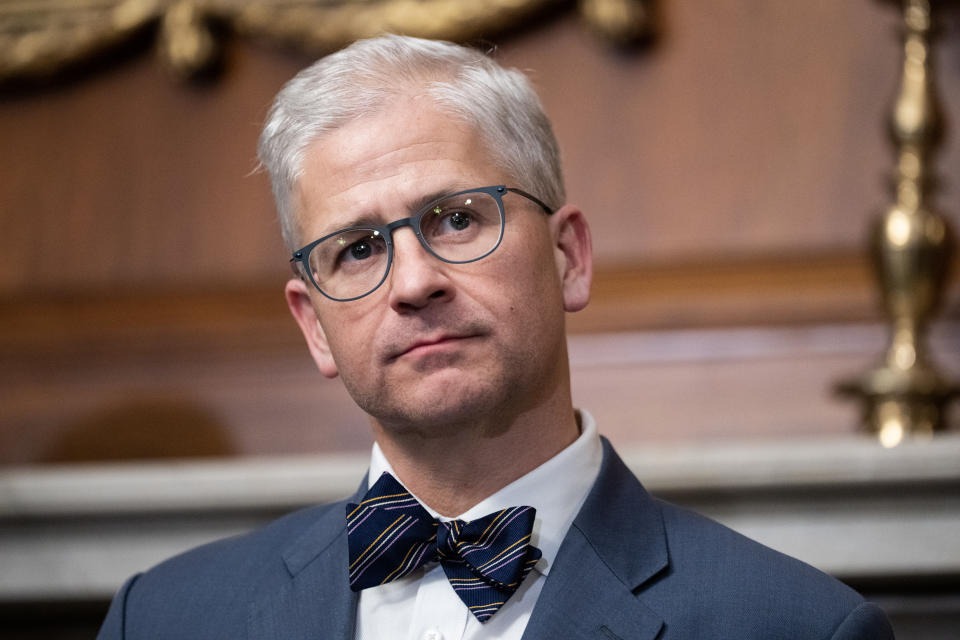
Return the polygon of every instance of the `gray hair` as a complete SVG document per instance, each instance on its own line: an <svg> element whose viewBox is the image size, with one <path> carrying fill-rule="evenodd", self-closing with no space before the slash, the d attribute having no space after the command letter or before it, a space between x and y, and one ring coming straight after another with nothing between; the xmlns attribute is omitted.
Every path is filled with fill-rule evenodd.
<svg viewBox="0 0 960 640"><path fill-rule="evenodd" d="M532 192L554 209L566 201L558 145L541 104L524 73L504 68L480 51L446 42L392 35L359 41L314 63L287 82L274 101L260 137L258 152L260 162L269 172L285 242L291 251L299 246L292 193L301 174L303 157L307 146L319 136L363 116L371 115L383 108L388 99L413 90L425 90L441 108L474 126L492 157L522 189Z"/></svg>

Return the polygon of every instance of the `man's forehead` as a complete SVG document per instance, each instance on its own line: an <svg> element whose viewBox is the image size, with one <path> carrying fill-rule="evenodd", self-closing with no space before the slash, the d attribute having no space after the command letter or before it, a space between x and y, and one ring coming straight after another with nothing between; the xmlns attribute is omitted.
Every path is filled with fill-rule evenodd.
<svg viewBox="0 0 960 640"><path fill-rule="evenodd" d="M434 143L469 143L480 138L473 126L462 118L442 108L426 95L398 95L383 103L370 113L354 118L331 130L315 136L306 147L304 157L306 163L312 159L326 161L326 168L347 169L352 174L367 168L378 171L395 162L394 156L405 148Z"/></svg>
<svg viewBox="0 0 960 640"><path fill-rule="evenodd" d="M464 121L441 111L429 101L410 100L396 101L389 109L352 121L343 127L317 137L305 148L301 178L296 182L295 193L298 227L312 239L352 224L364 217L380 222L402 217L443 195L465 189L504 182L504 173L492 160L475 129Z"/></svg>

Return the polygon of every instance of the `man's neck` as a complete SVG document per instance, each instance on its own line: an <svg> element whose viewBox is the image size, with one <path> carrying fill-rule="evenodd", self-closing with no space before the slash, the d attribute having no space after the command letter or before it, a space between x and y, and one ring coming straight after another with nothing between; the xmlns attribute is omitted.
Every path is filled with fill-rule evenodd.
<svg viewBox="0 0 960 640"><path fill-rule="evenodd" d="M450 429L449 435L425 437L416 432L393 432L374 422L374 433L381 450L403 485L432 509L444 516L455 517L547 461L577 439L580 429L572 405L568 402L556 408L541 407L529 413L502 420L497 424L473 424Z"/></svg>

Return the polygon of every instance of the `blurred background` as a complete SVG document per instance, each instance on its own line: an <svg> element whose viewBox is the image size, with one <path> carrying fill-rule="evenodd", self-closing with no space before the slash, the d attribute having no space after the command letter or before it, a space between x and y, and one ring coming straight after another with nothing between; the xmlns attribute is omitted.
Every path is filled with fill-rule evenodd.
<svg viewBox="0 0 960 640"><path fill-rule="evenodd" d="M917 536L903 512L881 504L874 515L903 525L901 539L939 553L923 565L875 569L876 554L845 572L842 564L822 566L889 603L908 637L949 638L960 622L960 450L949 430L922 450L886 454L860 426L860 406L835 396L834 384L861 373L881 358L889 334L866 250L869 227L891 202L895 152L885 131L903 67L902 13L897 3L876 1L649 0L611 4L632 7L635 33L601 32L587 2L530 2L531 9L447 36L478 43L502 62L531 75L562 146L570 202L580 204L592 224L597 272L589 309L568 317L575 399L594 414L602 432L632 457L637 474L691 504L720 504L711 486L730 494L749 485L758 497L749 508L732 502L727 516L776 510L824 494L838 512L860 496L897 494L945 539ZM0 92L0 499L0 539L8 545L0 560L0 637L92 637L117 578L63 570L71 531L82 531L86 545L110 522L127 532L175 517L177 531L203 527L203 509L174 500L195 493L183 478L268 478L266 485L292 473L306 483L319 461L347 465L330 490L281 489L252 506L235 503L215 511L234 518L224 532L358 482L371 440L364 417L339 385L318 375L282 297L288 267L265 174L256 171L255 143L271 99L287 79L338 42L269 26L269 7L242 22L231 22L229 8L258 2L96 2L89 6L125 5L126 20L95 54L28 74L6 61ZM941 183L932 203L957 229L960 221L960 12L943 2L936 46L936 81L948 133L933 165ZM941 370L960 377L960 284L950 278L929 340ZM0 12L21 34L43 4L19 0ZM143 481L143 469L157 474L139 502L120 485ZM192 68L190 53L212 46L209 66ZM373 0L332 0L318 5L377 5ZM212 487L208 507L234 493ZM186 30L186 44L171 41L179 19ZM463 0L464 16L485 4ZM869 528L853 546L873 544ZM777 459L794 464L778 478ZM771 486L790 495L773 501Z"/></svg>

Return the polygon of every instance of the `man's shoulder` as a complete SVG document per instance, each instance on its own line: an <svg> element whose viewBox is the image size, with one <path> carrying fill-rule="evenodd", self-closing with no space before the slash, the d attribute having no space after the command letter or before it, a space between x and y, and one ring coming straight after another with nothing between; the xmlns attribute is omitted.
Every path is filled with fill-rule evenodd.
<svg viewBox="0 0 960 640"><path fill-rule="evenodd" d="M663 603L681 603L686 612L680 621L674 619L674 626L689 627L689 631L708 629L764 630L769 638L818 637L825 633L830 634L860 619L877 618L876 624L886 625L882 613L851 588L835 578L804 562L770 548L702 515L654 497L662 515L670 563L662 576L654 580L646 591L647 597Z"/></svg>
<svg viewBox="0 0 960 640"><path fill-rule="evenodd" d="M313 531L318 535L328 534L332 537L341 530L344 522L344 501L301 509L282 516L263 526L246 533L214 541L197 547L164 561L146 572L143 576L159 580L176 579L182 574L193 577L202 574L229 576L237 574L257 574L282 565L284 552L308 532Z"/></svg>
<svg viewBox="0 0 960 640"><path fill-rule="evenodd" d="M799 560L774 550L700 514L647 493L640 482L606 442L605 462L590 502L582 510L592 523L612 528L618 521L606 515L610 510L625 514L631 526L646 553L664 558L665 574L656 582L683 584L696 581L703 587L714 584L726 590L734 588L757 589L768 597L776 596L781 588L787 593L796 594L803 591L826 594L823 599L850 605L862 602L861 596L838 580Z"/></svg>
<svg viewBox="0 0 960 640"><path fill-rule="evenodd" d="M883 613L842 582L803 562L772 549L706 517L648 494L608 443L604 441L605 455L602 470L575 524L595 552L646 609L656 614L666 628L663 638L844 638L892 638L892 632ZM578 553L586 552L587 547L579 546Z"/></svg>
<svg viewBox="0 0 960 640"><path fill-rule="evenodd" d="M311 553L320 553L344 532L344 501L295 511L248 533L211 542L177 555L134 577L125 584L115 598L100 637L181 637L172 630L190 628L191 637L243 637L250 604L261 590L275 590L288 581L299 550L309 549ZM127 630L124 634L110 632L117 627ZM167 635L156 635L159 629L170 630Z"/></svg>
<svg viewBox="0 0 960 640"><path fill-rule="evenodd" d="M693 511L655 497L653 501L657 504L662 515L671 564L674 571L680 574L722 576L725 581L745 580L767 584L788 583L792 592L807 585L816 590L827 590L851 603L862 601L861 595L838 580L804 562L768 547L724 525Z"/></svg>

